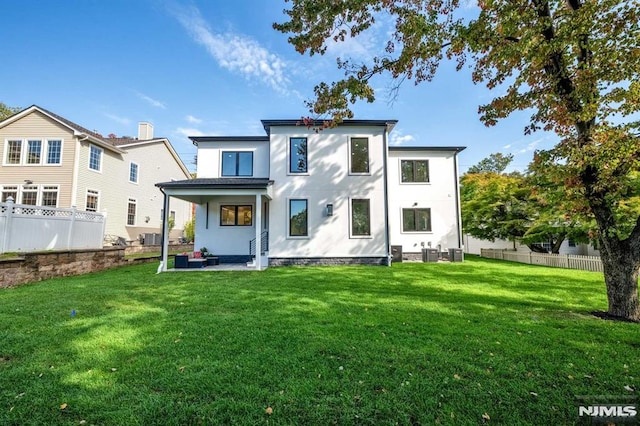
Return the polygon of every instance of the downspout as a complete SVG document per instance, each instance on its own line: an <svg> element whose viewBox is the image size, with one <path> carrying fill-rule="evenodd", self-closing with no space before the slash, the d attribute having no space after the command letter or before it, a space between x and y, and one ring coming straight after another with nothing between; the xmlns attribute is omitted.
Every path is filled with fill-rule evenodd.
<svg viewBox="0 0 640 426"><path fill-rule="evenodd" d="M387 266L391 266L391 261L389 219L388 211L389 211L388 189L387 160L388 155L387 138L388 132L386 127L383 136L383 167L384 189L384 206L385 228L385 247L387 262Z"/></svg>
<svg viewBox="0 0 640 426"><path fill-rule="evenodd" d="M163 224L161 236L161 260L157 270L157 274L158 274L167 270L168 258L168 226L169 204L169 197L161 187L158 187L164 196L163 205Z"/></svg>
<svg viewBox="0 0 640 426"><path fill-rule="evenodd" d="M80 205L78 198L78 181L79 175L81 143L90 137L86 134L82 139L78 138L76 140L76 145L74 155L74 165L72 175L71 201L70 206L75 205ZM103 235L104 238L104 232Z"/></svg>
<svg viewBox="0 0 640 426"><path fill-rule="evenodd" d="M457 159L458 151L454 151L454 172L455 194L456 222L457 231L458 239L457 237L458 248L462 249L462 235L461 222L460 199L460 195L458 175L458 163Z"/></svg>

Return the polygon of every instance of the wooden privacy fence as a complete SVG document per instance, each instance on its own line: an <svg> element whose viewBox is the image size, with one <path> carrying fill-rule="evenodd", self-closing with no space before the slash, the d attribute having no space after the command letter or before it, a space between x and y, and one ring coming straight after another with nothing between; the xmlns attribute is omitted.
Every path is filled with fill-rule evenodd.
<svg viewBox="0 0 640 426"><path fill-rule="evenodd" d="M544 254L529 252L520 252L501 249L481 249L481 256L483 257L544 266L565 268L599 272L603 272L602 260L597 256L568 255L550 254Z"/></svg>
<svg viewBox="0 0 640 426"><path fill-rule="evenodd" d="M102 247L106 218L104 214L77 210L76 208L67 209L39 206L14 204L13 200L10 196L6 203L0 203L0 253L46 250L94 249Z"/></svg>

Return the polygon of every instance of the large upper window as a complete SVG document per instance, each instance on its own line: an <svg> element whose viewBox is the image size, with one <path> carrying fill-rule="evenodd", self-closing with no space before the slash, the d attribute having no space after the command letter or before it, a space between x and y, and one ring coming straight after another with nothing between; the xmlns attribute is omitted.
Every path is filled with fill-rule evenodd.
<svg viewBox="0 0 640 426"><path fill-rule="evenodd" d="M61 162L62 140L47 140L47 151L46 164L60 164Z"/></svg>
<svg viewBox="0 0 640 426"><path fill-rule="evenodd" d="M369 173L369 143L368 138L351 138L350 143L350 173Z"/></svg>
<svg viewBox="0 0 640 426"><path fill-rule="evenodd" d="M308 236L308 230L307 207L308 203L306 199L291 199L289 202L289 236Z"/></svg>
<svg viewBox="0 0 640 426"><path fill-rule="evenodd" d="M42 140L28 140L27 145L27 164L40 164L41 160L42 148Z"/></svg>
<svg viewBox="0 0 640 426"><path fill-rule="evenodd" d="M402 211L402 232L431 232L431 212L429 208L404 208Z"/></svg>
<svg viewBox="0 0 640 426"><path fill-rule="evenodd" d="M103 150L97 146L91 145L90 146L89 165L89 169L97 171L101 171L101 167Z"/></svg>
<svg viewBox="0 0 640 426"><path fill-rule="evenodd" d="M352 199L351 212L351 230L353 236L371 236L370 217L370 199Z"/></svg>
<svg viewBox="0 0 640 426"><path fill-rule="evenodd" d="M220 212L220 226L252 226L252 205L222 205Z"/></svg>
<svg viewBox="0 0 640 426"><path fill-rule="evenodd" d="M99 202L99 191L90 189L88 189L87 188L85 209L86 211L95 212L98 210Z"/></svg>
<svg viewBox="0 0 640 426"><path fill-rule="evenodd" d="M226 151L222 153L222 176L253 176L253 152L232 152Z"/></svg>
<svg viewBox="0 0 640 426"><path fill-rule="evenodd" d="M130 165L129 177L129 181L133 183L138 183L138 171L139 167L137 163L131 162Z"/></svg>
<svg viewBox="0 0 640 426"><path fill-rule="evenodd" d="M136 217L137 203L136 199L129 198L128 200L127 215L127 225L128 225L132 226L136 224Z"/></svg>
<svg viewBox="0 0 640 426"><path fill-rule="evenodd" d="M20 164L21 160L22 144L22 140L8 140L7 145L5 163L8 164Z"/></svg>
<svg viewBox="0 0 640 426"><path fill-rule="evenodd" d="M302 138L298 137L296 138L290 138L290 149L289 156L290 162L289 173L308 173L307 160L307 138Z"/></svg>
<svg viewBox="0 0 640 426"><path fill-rule="evenodd" d="M401 175L403 183L423 182L429 182L429 173L428 160L401 160Z"/></svg>

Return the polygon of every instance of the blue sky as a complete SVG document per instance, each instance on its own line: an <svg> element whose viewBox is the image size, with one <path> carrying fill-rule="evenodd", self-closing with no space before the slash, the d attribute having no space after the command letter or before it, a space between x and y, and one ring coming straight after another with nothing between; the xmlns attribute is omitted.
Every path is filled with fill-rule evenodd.
<svg viewBox="0 0 640 426"><path fill-rule="evenodd" d="M55 1L23 0L2 2L0 6L0 38L3 42L4 63L0 70L0 101L11 106L27 107L36 104L103 135L136 136L138 121L153 122L155 135L168 137L190 170L196 149L187 137L195 135L264 135L260 119L295 119L308 114L303 102L311 97L314 85L323 80L337 80L341 75L335 66L336 57L366 60L375 55L384 44L389 22L382 19L369 37L332 45L325 56L300 56L287 41L287 36L272 29L272 22L282 22L287 18L282 11L289 5L282 0L188 1L114 0ZM400 121L391 135L392 144L440 146L467 146L460 156L460 172L494 152L514 153L513 168L524 169L532 158L533 150L552 147L556 137L542 133L523 136L529 113L516 114L491 129L479 122L478 105L491 100L492 92L471 82L469 70L456 72L452 64L443 64L434 81L415 86L411 80L403 83L396 101L389 102L388 90L393 81L383 78L375 81L377 101L373 104L359 103L354 107L355 119L396 119ZM473 14L474 8L468 8L465 13Z"/></svg>

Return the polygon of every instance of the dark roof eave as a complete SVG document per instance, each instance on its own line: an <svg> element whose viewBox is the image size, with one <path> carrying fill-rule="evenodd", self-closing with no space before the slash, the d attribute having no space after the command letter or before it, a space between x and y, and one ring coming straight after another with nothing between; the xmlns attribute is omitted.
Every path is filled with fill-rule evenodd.
<svg viewBox="0 0 640 426"><path fill-rule="evenodd" d="M391 131L398 121L393 119L387 120L365 120L353 119L351 120L344 120L337 125L338 127L343 126L367 126L386 127L387 131ZM270 134L270 128L276 126L305 126L300 119L266 119L261 121L267 134ZM315 120L310 126L322 126L324 122L323 120Z"/></svg>
<svg viewBox="0 0 640 426"><path fill-rule="evenodd" d="M389 151L452 151L458 153L466 149L466 146L389 146Z"/></svg>
<svg viewBox="0 0 640 426"><path fill-rule="evenodd" d="M198 142L269 142L269 136L190 136L189 139L191 139L193 144L197 146Z"/></svg>
<svg viewBox="0 0 640 426"><path fill-rule="evenodd" d="M227 179L191 179L187 180L175 181L156 183L155 186L162 189L166 188L171 189L265 189L273 184L274 180L263 179L247 182L231 182Z"/></svg>

